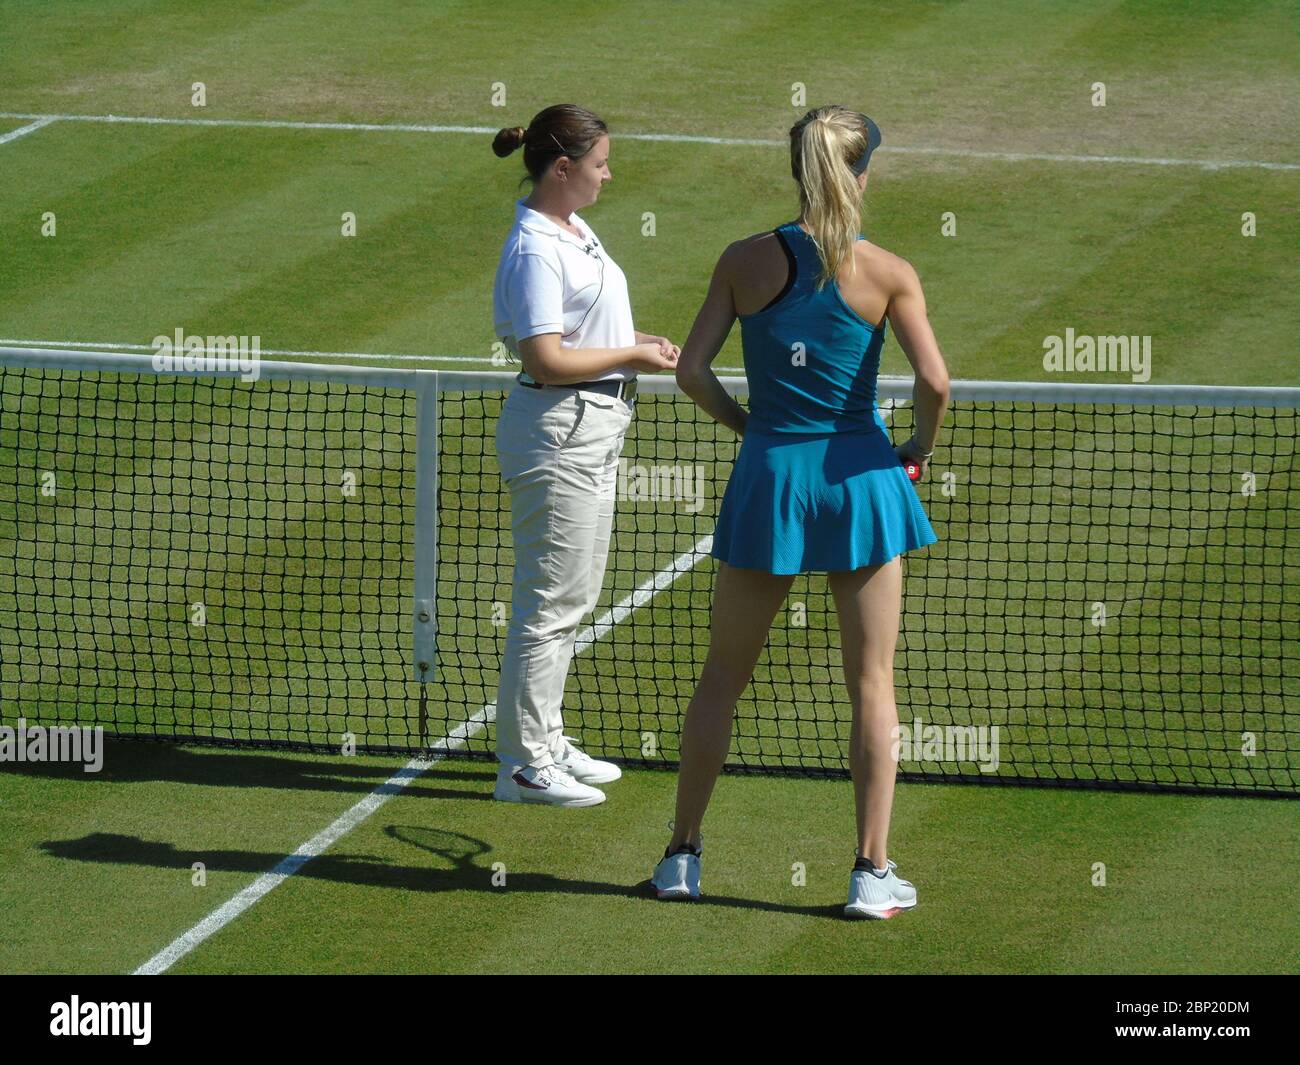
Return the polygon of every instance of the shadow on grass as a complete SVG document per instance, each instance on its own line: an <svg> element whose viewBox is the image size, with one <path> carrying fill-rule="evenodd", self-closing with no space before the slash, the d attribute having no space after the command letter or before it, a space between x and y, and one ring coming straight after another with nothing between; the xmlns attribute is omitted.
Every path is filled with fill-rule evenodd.
<svg viewBox="0 0 1300 1065"><path fill-rule="evenodd" d="M0 775L7 773L85 783L123 783L164 782L203 786L276 788L348 793L369 793L392 777L409 760L395 757L390 765L364 764L351 757L298 756L290 753L189 747L126 741L113 742L110 737L105 743L103 767L99 773L85 773L80 763L35 762L6 762L0 765ZM475 766L437 762L422 770L418 777L406 785L402 793L423 798L490 799L490 785L496 778L494 763L484 762ZM427 782L440 780L466 784L471 788L486 784L481 791L437 788Z"/></svg>
<svg viewBox="0 0 1300 1065"><path fill-rule="evenodd" d="M508 871L505 886L494 886L492 863L480 864L493 851L490 843L464 834L416 826L387 825L385 832L390 838L427 852L433 860L423 865L400 865L375 855L326 853L311 859L245 850L179 849L170 843L150 841L127 835L98 833L71 840L43 842L40 846L47 855L67 860L141 866L190 872L194 862L202 862L207 870L253 875L271 872L345 884L425 893L474 891L493 896L545 893L585 896L631 897L657 901L648 880L633 885L565 878L542 872ZM843 920L840 906L797 906L766 901L707 894L691 905L730 908Z"/></svg>

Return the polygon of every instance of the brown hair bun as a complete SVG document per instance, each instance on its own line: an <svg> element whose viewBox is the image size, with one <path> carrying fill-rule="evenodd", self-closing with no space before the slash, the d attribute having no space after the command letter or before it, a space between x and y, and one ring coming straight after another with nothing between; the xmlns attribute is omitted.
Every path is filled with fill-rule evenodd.
<svg viewBox="0 0 1300 1065"><path fill-rule="evenodd" d="M503 128L497 134L492 145L495 155L503 158L514 152L523 144L526 134L526 129L522 126L512 128Z"/></svg>

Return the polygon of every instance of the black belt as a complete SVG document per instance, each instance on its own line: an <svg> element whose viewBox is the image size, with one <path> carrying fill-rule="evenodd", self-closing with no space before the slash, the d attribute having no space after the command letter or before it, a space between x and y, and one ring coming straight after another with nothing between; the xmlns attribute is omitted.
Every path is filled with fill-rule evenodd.
<svg viewBox="0 0 1300 1065"><path fill-rule="evenodd" d="M563 388L597 392L603 394L629 402L633 399L637 390L637 383L635 379L626 381L620 380L611 380L582 382L560 385L546 385L525 380L520 375L517 379L520 384L530 388L538 389L549 388Z"/></svg>

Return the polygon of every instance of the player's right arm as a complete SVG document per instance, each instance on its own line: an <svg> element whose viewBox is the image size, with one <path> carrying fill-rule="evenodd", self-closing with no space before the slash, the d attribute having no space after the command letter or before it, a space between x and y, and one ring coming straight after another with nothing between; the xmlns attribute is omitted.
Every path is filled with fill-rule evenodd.
<svg viewBox="0 0 1300 1065"><path fill-rule="evenodd" d="M897 449L901 459L918 462L923 477L928 464L926 456L934 450L940 428L950 400L949 374L928 318L925 298L918 275L909 262L896 256L891 256L890 298L887 309L887 317L915 375L913 405L915 426L912 438Z"/></svg>

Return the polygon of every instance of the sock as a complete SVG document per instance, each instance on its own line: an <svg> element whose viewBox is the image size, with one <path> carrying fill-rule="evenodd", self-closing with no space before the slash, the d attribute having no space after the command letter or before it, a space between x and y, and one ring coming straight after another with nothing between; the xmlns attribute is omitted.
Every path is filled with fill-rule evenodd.
<svg viewBox="0 0 1300 1065"><path fill-rule="evenodd" d="M888 874L888 866L883 869L877 869L869 858L857 857L855 861L854 871L867 871L881 880Z"/></svg>
<svg viewBox="0 0 1300 1065"><path fill-rule="evenodd" d="M674 850L670 847L666 847L664 857L666 858L670 857L674 854L685 852L698 857L702 856L702 849L694 847L687 843L683 843Z"/></svg>

